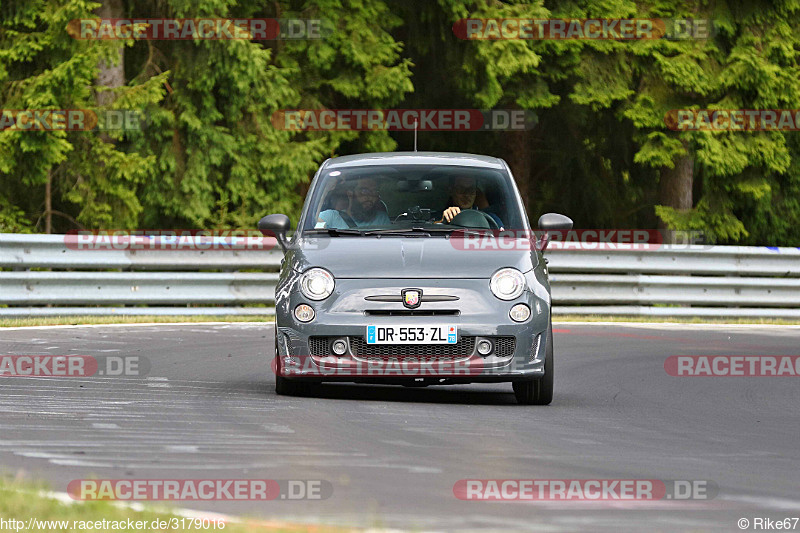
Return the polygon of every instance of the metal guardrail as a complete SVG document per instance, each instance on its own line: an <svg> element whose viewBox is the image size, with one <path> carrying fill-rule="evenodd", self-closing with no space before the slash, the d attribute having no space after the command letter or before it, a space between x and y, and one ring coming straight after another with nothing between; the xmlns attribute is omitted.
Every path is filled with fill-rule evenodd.
<svg viewBox="0 0 800 533"><path fill-rule="evenodd" d="M0 268L23 269L37 268L60 269L92 269L157 270L167 271L184 270L215 270L278 269L282 255L274 239L264 239L265 250L227 250L219 249L208 251L199 249L193 250L82 250L66 244L65 235L0 234Z"/></svg>
<svg viewBox="0 0 800 533"><path fill-rule="evenodd" d="M189 250L82 250L68 244L64 235L0 234L0 279L0 317L88 315L274 315L274 293L282 254L274 239L264 239L264 250L193 249ZM261 272L241 272L254 269Z"/></svg>
<svg viewBox="0 0 800 533"><path fill-rule="evenodd" d="M568 246L547 251L555 314L658 316L800 318L800 248L713 246L666 246L650 249L634 249L622 247L615 249L576 249Z"/></svg>
<svg viewBox="0 0 800 533"><path fill-rule="evenodd" d="M66 245L64 235L0 234L0 316L111 315L229 315L272 315L281 254L280 249L250 250L77 250ZM800 248L664 246L652 250L627 248L589 249L553 243L547 251L555 314L661 316L749 317L800 318Z"/></svg>
<svg viewBox="0 0 800 533"><path fill-rule="evenodd" d="M587 242L582 250L568 244L552 243L546 254L550 257L551 270L566 273L576 272L611 273L704 275L792 277L800 277L800 247L766 247L667 245L645 249L625 248L590 249Z"/></svg>
<svg viewBox="0 0 800 533"><path fill-rule="evenodd" d="M272 273L122 272L2 272L0 276L0 302L9 305L85 305L218 304L273 303L278 274Z"/></svg>

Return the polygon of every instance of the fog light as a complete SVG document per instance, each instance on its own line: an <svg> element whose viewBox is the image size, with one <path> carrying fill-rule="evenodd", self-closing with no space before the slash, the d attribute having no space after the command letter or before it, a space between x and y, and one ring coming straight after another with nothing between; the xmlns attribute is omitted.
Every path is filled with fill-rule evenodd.
<svg viewBox="0 0 800 533"><path fill-rule="evenodd" d="M527 305L523 304L515 304L511 309L509 315L511 319L517 322L523 322L527 320L531 315L531 310Z"/></svg>
<svg viewBox="0 0 800 533"><path fill-rule="evenodd" d="M332 351L337 355L342 356L346 351L346 342L342 339L338 339L332 343Z"/></svg>
<svg viewBox="0 0 800 533"><path fill-rule="evenodd" d="M315 313L313 308L306 304L299 304L295 309L294 313L297 320L301 322L308 322L312 321L315 317Z"/></svg>
<svg viewBox="0 0 800 533"><path fill-rule="evenodd" d="M479 341L477 345L477 349L478 353L482 356L487 356L492 352L493 348L492 343L489 341L484 339Z"/></svg>

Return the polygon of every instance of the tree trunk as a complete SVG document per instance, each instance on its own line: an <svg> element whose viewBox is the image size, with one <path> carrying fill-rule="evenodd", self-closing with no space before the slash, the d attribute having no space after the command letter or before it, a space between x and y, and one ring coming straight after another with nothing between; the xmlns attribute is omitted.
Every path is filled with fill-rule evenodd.
<svg viewBox="0 0 800 533"><path fill-rule="evenodd" d="M693 160L688 150L686 141L683 146L687 149L687 153L674 159L674 168L663 168L660 175L659 192L659 205L671 207L677 210L687 210L693 208ZM669 232L664 237L664 243L670 243L674 240ZM663 230L668 229L663 221L659 221L659 228Z"/></svg>
<svg viewBox="0 0 800 533"><path fill-rule="evenodd" d="M511 131L503 133L506 137L507 141L505 158L513 174L527 213L529 204L531 184L532 160L531 134L530 130L521 130L519 131Z"/></svg>
<svg viewBox="0 0 800 533"><path fill-rule="evenodd" d="M44 215L45 221L45 233L49 235L52 231L52 169L48 170L47 179L45 186L45 211Z"/></svg>
<svg viewBox="0 0 800 533"><path fill-rule="evenodd" d="M102 61L99 63L98 85L114 88L120 87L125 84L124 66L124 48L121 44L118 49L119 60L115 66ZM102 0L102 4L96 11L98 16L103 19L114 18L124 18L124 14L122 0ZM97 96L98 104L104 106L111 104L114 100L113 94L109 92L99 92Z"/></svg>

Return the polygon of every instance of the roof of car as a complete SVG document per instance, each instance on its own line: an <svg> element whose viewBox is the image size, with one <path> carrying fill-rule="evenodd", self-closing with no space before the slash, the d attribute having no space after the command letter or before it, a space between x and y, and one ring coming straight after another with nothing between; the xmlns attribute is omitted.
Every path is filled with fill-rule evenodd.
<svg viewBox="0 0 800 533"><path fill-rule="evenodd" d="M389 164L396 165L415 165L420 164L465 166L500 169L504 167L502 160L495 157L463 153L441 152L384 152L380 153L370 153L349 155L333 158L327 161L324 168L340 168L358 166L381 165Z"/></svg>

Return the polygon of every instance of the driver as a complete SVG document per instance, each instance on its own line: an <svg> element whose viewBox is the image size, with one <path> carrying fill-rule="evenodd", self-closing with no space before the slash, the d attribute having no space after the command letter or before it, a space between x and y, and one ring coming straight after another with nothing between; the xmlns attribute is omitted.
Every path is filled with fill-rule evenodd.
<svg viewBox="0 0 800 533"><path fill-rule="evenodd" d="M442 217L437 223L441 223L445 221L449 224L463 209L471 209L480 210L476 204L477 190L476 182L475 178L466 176L459 176L452 180L450 184L450 197L447 204L452 206L444 210ZM501 219L493 213L481 211L492 218L497 223L498 229L503 227Z"/></svg>
<svg viewBox="0 0 800 533"><path fill-rule="evenodd" d="M355 190L348 209L330 209L323 211L319 214L317 227L341 229L369 226L385 226L391 223L379 195L377 179L367 177L358 179Z"/></svg>

